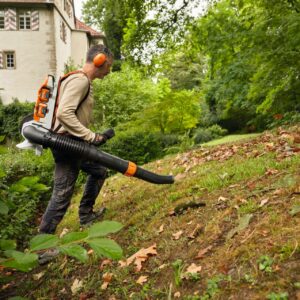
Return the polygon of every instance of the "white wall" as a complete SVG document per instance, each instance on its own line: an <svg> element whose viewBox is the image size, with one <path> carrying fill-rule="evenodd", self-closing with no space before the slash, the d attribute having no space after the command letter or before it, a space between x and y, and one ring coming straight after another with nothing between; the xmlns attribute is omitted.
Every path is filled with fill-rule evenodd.
<svg viewBox="0 0 300 300"><path fill-rule="evenodd" d="M39 31L24 30L20 31L0 31L0 51L7 50L11 50L15 51L16 59L16 69L12 70L0 69L0 88L4 88L6 90L0 90L0 96L5 104L11 102L13 96L22 101L29 101L31 102L36 100L37 91L48 73L52 73L56 71L56 61L54 39L52 9L41 9L39 12Z"/></svg>
<svg viewBox="0 0 300 300"><path fill-rule="evenodd" d="M85 62L87 50L88 50L89 46L88 42L87 35L85 32L81 31L73 31L72 34L72 52L71 54L74 61L75 65L79 65L81 66Z"/></svg>
<svg viewBox="0 0 300 300"><path fill-rule="evenodd" d="M64 70L65 64L70 56L71 56L71 47L72 33L71 29L56 9L54 9L54 27L55 33L56 55L56 75L59 76L63 74ZM66 26L67 35L66 38L66 43L61 39L60 34L60 25L61 21L65 22Z"/></svg>

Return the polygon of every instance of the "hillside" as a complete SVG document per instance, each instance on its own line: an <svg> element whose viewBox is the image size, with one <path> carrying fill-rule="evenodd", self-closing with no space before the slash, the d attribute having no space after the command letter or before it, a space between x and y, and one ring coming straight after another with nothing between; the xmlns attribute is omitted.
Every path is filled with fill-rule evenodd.
<svg viewBox="0 0 300 300"><path fill-rule="evenodd" d="M254 138L213 146L201 147L181 154L173 155L146 165L145 168L162 174L172 173L177 177L174 185L162 186L154 185L132 178L116 175L108 180L98 201L99 207L103 202L108 209L105 219L120 221L125 227L113 237L124 249L124 261L143 248L141 252L127 261L128 265L124 262L98 261L91 252L89 264L84 265L72 259L62 256L46 267L41 267L22 277L6 290L13 288L15 294L33 299L194 299L300 299L300 137L300 126L268 132ZM77 218L77 204L81 195L75 195L73 203L59 229L60 233L79 229Z"/></svg>

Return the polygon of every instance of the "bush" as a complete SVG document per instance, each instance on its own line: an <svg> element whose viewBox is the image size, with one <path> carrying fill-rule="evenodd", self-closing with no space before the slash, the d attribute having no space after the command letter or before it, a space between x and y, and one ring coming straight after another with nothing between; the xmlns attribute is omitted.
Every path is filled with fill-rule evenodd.
<svg viewBox="0 0 300 300"><path fill-rule="evenodd" d="M21 136L19 132L19 125L24 116L28 115L29 113L33 113L34 104L32 103L20 103L16 98L13 103L7 105L3 105L0 101L0 136L3 135L9 138L10 139L17 141L21 139Z"/></svg>
<svg viewBox="0 0 300 300"><path fill-rule="evenodd" d="M162 135L158 133L132 132L121 132L103 147L103 150L109 153L117 156L123 159L133 161L138 164L141 165L150 161L154 159L162 157L164 154L163 150Z"/></svg>
<svg viewBox="0 0 300 300"><path fill-rule="evenodd" d="M212 126L208 128L200 128L196 129L194 136L194 140L195 144L199 144L204 143L209 141L223 136L227 134L227 130L215 124L215 125Z"/></svg>
<svg viewBox="0 0 300 300"><path fill-rule="evenodd" d="M22 151L8 147L4 148L3 145L0 149L0 184L1 188L0 197L0 201L10 208L8 214L1 214L0 225L0 238L21 239L24 241L30 236L36 227L36 223L41 211L45 209L51 190L46 187L52 186L53 160L49 149L40 157L36 156L32 151Z"/></svg>

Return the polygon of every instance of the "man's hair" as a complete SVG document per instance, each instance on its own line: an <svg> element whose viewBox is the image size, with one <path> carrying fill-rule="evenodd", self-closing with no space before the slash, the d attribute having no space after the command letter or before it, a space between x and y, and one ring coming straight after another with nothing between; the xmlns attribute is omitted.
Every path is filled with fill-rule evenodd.
<svg viewBox="0 0 300 300"><path fill-rule="evenodd" d="M109 57L113 57L113 55L111 51L108 48L101 44L97 44L99 45L95 45L88 49L87 55L86 62L93 62L94 57L98 54L100 53L104 53L105 55Z"/></svg>

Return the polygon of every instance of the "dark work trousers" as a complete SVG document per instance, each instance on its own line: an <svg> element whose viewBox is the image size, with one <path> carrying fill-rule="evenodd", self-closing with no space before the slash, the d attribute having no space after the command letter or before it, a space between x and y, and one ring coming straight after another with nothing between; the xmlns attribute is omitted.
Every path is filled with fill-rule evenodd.
<svg viewBox="0 0 300 300"><path fill-rule="evenodd" d="M107 173L106 168L94 162L82 160L78 156L74 156L65 153L52 150L53 156L55 161L54 182L54 186L52 194L45 213L44 214L39 229L40 233L54 233L58 224L59 224L66 212L70 204L71 198L74 191L75 184L80 170L85 171L88 175L84 191L79 208L79 218L81 219L88 214L92 212L95 201L104 183Z"/></svg>

